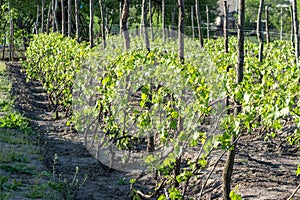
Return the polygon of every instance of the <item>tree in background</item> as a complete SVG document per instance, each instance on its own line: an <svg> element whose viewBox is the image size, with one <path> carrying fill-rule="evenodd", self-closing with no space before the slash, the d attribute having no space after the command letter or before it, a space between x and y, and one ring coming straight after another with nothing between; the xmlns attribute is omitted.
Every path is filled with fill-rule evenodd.
<svg viewBox="0 0 300 200"><path fill-rule="evenodd" d="M291 3L289 1L281 0L265 0L264 4L269 7L269 28L274 32L280 33L281 29L281 9L283 10L282 15L283 13L283 31L285 34L289 34L291 30L291 12L288 6L291 6ZM245 25L245 29L248 30L255 30L257 18L257 15L260 3L260 0L247 0L246 2ZM265 13L262 13L262 20L266 19ZM286 5L287 7L283 9L279 6L282 5ZM299 3L297 6L299 11Z"/></svg>

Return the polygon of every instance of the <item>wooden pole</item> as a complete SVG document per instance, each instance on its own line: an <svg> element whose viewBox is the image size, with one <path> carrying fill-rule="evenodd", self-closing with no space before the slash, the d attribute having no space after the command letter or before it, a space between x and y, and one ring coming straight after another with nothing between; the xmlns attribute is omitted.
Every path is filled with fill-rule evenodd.
<svg viewBox="0 0 300 200"><path fill-rule="evenodd" d="M172 12L172 16L171 14L172 18L171 17L172 22L170 23L172 23L170 35L171 35L171 38L175 37L174 31L175 27L175 12Z"/></svg>
<svg viewBox="0 0 300 200"><path fill-rule="evenodd" d="M260 4L258 13L257 22L257 35L259 43L259 62L261 63L263 60L263 55L264 43L264 39L262 27L262 15L264 4L264 0L260 0Z"/></svg>
<svg viewBox="0 0 300 200"><path fill-rule="evenodd" d="M37 6L37 13L36 20L35 25L36 23L36 34L40 33L39 32L39 25L38 27L39 21L39 11L40 13L39 8L40 8L38 4Z"/></svg>
<svg viewBox="0 0 300 200"><path fill-rule="evenodd" d="M55 24L55 28L57 32L59 31L58 22L57 14L58 4L58 0L55 0L54 14Z"/></svg>
<svg viewBox="0 0 300 200"><path fill-rule="evenodd" d="M48 35L49 34L50 28L50 24L51 10L52 4L51 6L52 2L51 0L49 3L47 17L46 31Z"/></svg>
<svg viewBox="0 0 300 200"><path fill-rule="evenodd" d="M42 0L42 4L41 13L42 17L41 15L41 33L44 33L44 16L45 4L45 0Z"/></svg>
<svg viewBox="0 0 300 200"><path fill-rule="evenodd" d="M149 25L151 36L151 40L154 41L154 33L153 28L152 13L152 2L153 1L149 0Z"/></svg>
<svg viewBox="0 0 300 200"><path fill-rule="evenodd" d="M293 11L293 7L291 4L290 8L291 18L291 38L292 46L295 47L294 38L294 16Z"/></svg>
<svg viewBox="0 0 300 200"><path fill-rule="evenodd" d="M93 0L90 0L89 6L90 14L89 30L89 34L90 48L93 48L94 44L93 35L94 37L93 32Z"/></svg>
<svg viewBox="0 0 300 200"><path fill-rule="evenodd" d="M68 36L71 37L71 9L72 3L71 5L71 0L68 0Z"/></svg>
<svg viewBox="0 0 300 200"><path fill-rule="evenodd" d="M202 48L204 47L204 43L201 27L202 25L200 12L199 5L199 0L195 0L196 16L197 23L198 29L198 36L200 44Z"/></svg>
<svg viewBox="0 0 300 200"><path fill-rule="evenodd" d="M61 0L61 9L62 21L61 26L62 24L62 29L61 29L63 36L65 33L65 11L64 4L64 0Z"/></svg>
<svg viewBox="0 0 300 200"><path fill-rule="evenodd" d="M269 26L269 8L268 4L265 8L265 12L266 20L265 24L266 32L266 40L268 44L270 41Z"/></svg>
<svg viewBox="0 0 300 200"><path fill-rule="evenodd" d="M119 18L121 22L122 16L122 2L120 2L119 5ZM122 32L121 23L120 26L120 35Z"/></svg>
<svg viewBox="0 0 300 200"><path fill-rule="evenodd" d="M79 0L75 0L75 27L76 25L75 30L76 28L75 36L78 43L80 42L80 31L79 16Z"/></svg>
<svg viewBox="0 0 300 200"><path fill-rule="evenodd" d="M10 20L9 19L10 23L10 36L9 51L10 49L9 60L13 62L14 62L14 26L12 14L11 5L11 1L9 0L8 3L9 16Z"/></svg>
<svg viewBox="0 0 300 200"><path fill-rule="evenodd" d="M178 51L180 62L184 63L184 33L185 19L184 4L184 0L178 0L179 13L178 18L178 33L179 51Z"/></svg>
<svg viewBox="0 0 300 200"><path fill-rule="evenodd" d="M195 38L194 25L194 6L191 6L191 21L192 35L193 40Z"/></svg>
<svg viewBox="0 0 300 200"><path fill-rule="evenodd" d="M162 0L162 24L163 38L164 44L166 41L166 32L165 27L166 29L165 22L165 0Z"/></svg>
<svg viewBox="0 0 300 200"><path fill-rule="evenodd" d="M296 63L298 66L299 62L299 55L300 51L299 46L299 24L298 19L297 4L297 0L293 0L293 19L294 31L294 35L295 51Z"/></svg>
<svg viewBox="0 0 300 200"><path fill-rule="evenodd" d="M283 40L283 9L281 6L280 14L281 18L280 23L281 28L280 31L280 40Z"/></svg>
<svg viewBox="0 0 300 200"><path fill-rule="evenodd" d="M224 38L224 42L225 52L228 53L228 31L227 33L228 27L228 22L227 24L228 18L228 12L227 1L225 1L223 2L224 12L224 22L223 26Z"/></svg>
<svg viewBox="0 0 300 200"><path fill-rule="evenodd" d="M206 18L207 28L206 26L207 30L207 37L209 40L210 36L209 23L210 23L209 16L209 9L207 4L206 7Z"/></svg>
<svg viewBox="0 0 300 200"><path fill-rule="evenodd" d="M55 31L55 23L56 19L54 18L56 18L55 9L55 0L51 0L52 10L52 33L56 32Z"/></svg>
<svg viewBox="0 0 300 200"><path fill-rule="evenodd" d="M100 9L101 15L101 27L102 41L103 47L105 50L106 46L106 32L105 34L106 24L104 14L104 7L103 0L99 0Z"/></svg>
<svg viewBox="0 0 300 200"><path fill-rule="evenodd" d="M142 21L143 29L144 43L145 47L149 52L150 50L150 46L148 33L148 29L147 12L147 4L146 0L142 0L142 15L143 23Z"/></svg>
<svg viewBox="0 0 300 200"><path fill-rule="evenodd" d="M243 81L244 58L244 38L245 16L245 0L240 0L239 3L239 9L238 13L239 17L238 22L238 57L236 69L236 83L239 84ZM233 171L233 167L235 158L237 138L234 135L239 133L232 133L231 139L232 149L230 148L228 152L225 164L223 171L223 177L222 175L223 180L222 191L223 191L222 198L224 200L230 200L231 182L231 178ZM241 105L238 101L235 106L235 116L237 116L241 111Z"/></svg>
<svg viewBox="0 0 300 200"><path fill-rule="evenodd" d="M127 22L129 16L129 12L130 0L124 0L124 3L121 17L120 21L120 25L121 29L124 39L124 46L125 50L129 50L130 48L130 39L128 31Z"/></svg>

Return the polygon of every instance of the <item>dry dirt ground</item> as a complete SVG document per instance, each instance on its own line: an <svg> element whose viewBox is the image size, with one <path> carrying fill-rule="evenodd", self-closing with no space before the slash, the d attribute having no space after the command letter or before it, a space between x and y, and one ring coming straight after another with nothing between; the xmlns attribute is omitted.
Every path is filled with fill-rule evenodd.
<svg viewBox="0 0 300 200"><path fill-rule="evenodd" d="M130 193L130 186L129 181L135 175L116 171L111 172L89 154L83 145L78 140L78 135L66 125L67 119L54 120L54 114L49 110L48 105L47 96L42 87L39 83L33 81L26 83L26 78L19 64L8 64L8 68L12 84L12 95L15 96L15 108L28 117L35 132L41 135L42 156L44 157L43 165L50 171L55 167L55 173L60 175L62 179L72 182L77 165L79 172L77 179L82 185L76 185L63 193L73 194L73 199L88 200L110 200L117 199L124 200L129 199ZM295 189L300 182L300 178L295 175L297 167L300 162L299 158L300 154L295 148L290 148L284 142L281 146L279 140L275 140L271 142L266 141L254 135L249 135L241 138L238 143L236 161L234 168L233 181L233 188L241 195L243 199L286 199ZM203 199L220 199L221 189L221 173L225 158L223 158L214 171L206 186ZM138 188L145 191L147 187L151 186L148 175L139 179ZM222 152L216 150L209 162L211 167ZM190 193L196 195L200 189L200 186ZM300 199L300 191L292 198L295 199ZM292 131L294 127L290 127L287 132ZM58 156L54 164L54 158L55 154ZM86 176L88 179L84 182Z"/></svg>

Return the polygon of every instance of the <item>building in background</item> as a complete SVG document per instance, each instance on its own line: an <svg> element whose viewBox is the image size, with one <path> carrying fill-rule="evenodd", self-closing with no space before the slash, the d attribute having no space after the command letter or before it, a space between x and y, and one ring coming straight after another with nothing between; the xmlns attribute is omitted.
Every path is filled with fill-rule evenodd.
<svg viewBox="0 0 300 200"><path fill-rule="evenodd" d="M236 17L238 6L238 0L227 0L227 5L229 6L228 13L228 29L229 34L235 35L236 33L236 24L237 20ZM216 17L215 24L218 30L216 34L218 35L222 35L223 33L224 15L224 3L223 5L224 0L219 0L218 3L218 16Z"/></svg>

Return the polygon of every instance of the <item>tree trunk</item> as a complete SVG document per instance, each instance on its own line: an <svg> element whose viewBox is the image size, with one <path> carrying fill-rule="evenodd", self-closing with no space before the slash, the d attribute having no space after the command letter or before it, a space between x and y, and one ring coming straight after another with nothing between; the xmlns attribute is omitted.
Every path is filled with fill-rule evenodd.
<svg viewBox="0 0 300 200"><path fill-rule="evenodd" d="M61 28L62 32L63 36L65 33L65 13L64 4L64 0L61 0L61 7L62 21L61 26L62 24L62 30Z"/></svg>
<svg viewBox="0 0 300 200"><path fill-rule="evenodd" d="M106 46L106 33L105 31L106 27L106 23L104 15L104 9L103 0L99 0L100 9L101 15L101 25L102 29L101 27L102 41L103 47L105 50Z"/></svg>
<svg viewBox="0 0 300 200"><path fill-rule="evenodd" d="M90 17L89 30L89 34L90 48L93 48L94 44L93 35L94 37L93 32L93 0L90 0L90 9L89 7L90 13Z"/></svg>
<svg viewBox="0 0 300 200"><path fill-rule="evenodd" d="M165 44L166 40L166 36L165 23L165 0L162 0L162 25L163 37L163 41Z"/></svg>
<svg viewBox="0 0 300 200"><path fill-rule="evenodd" d="M227 24L228 18L228 10L227 1L224 1L223 5L224 7L224 22L223 26L224 36L224 43L225 53L228 53L228 31L227 33L228 26L228 22Z"/></svg>
<svg viewBox="0 0 300 200"><path fill-rule="evenodd" d="M80 42L80 32L79 17L79 0L75 0L75 21L76 31L75 36L78 43Z"/></svg>
<svg viewBox="0 0 300 200"><path fill-rule="evenodd" d="M245 0L240 0L239 3L239 9L238 13L239 17L238 22L238 58L236 70L236 83L238 84L242 82L243 80L244 57L244 38L245 16ZM229 149L228 152L225 165L223 171L223 186L222 184L223 198L225 200L230 200L230 196L229 198L231 187L231 177L232 175L235 156L236 148L236 139L235 134L239 134L234 132L231 138L231 142L233 146L233 149ZM238 102L236 106L235 112L235 116L237 116L241 111L241 106L239 102Z"/></svg>
<svg viewBox="0 0 300 200"><path fill-rule="evenodd" d="M130 0L124 0L124 3L121 17L120 21L120 25L121 29L124 39L124 46L125 50L129 50L130 46L130 39L127 25L127 21L129 16L129 12Z"/></svg>
<svg viewBox="0 0 300 200"><path fill-rule="evenodd" d="M210 36L210 32L209 27L210 22L209 17L209 9L207 4L206 6L206 16L207 20L206 18L207 23L206 21L207 25L207 37L209 40Z"/></svg>
<svg viewBox="0 0 300 200"><path fill-rule="evenodd" d="M195 0L196 16L197 23L198 27L198 36L200 44L203 49L204 46L204 42L201 28L202 24L201 22L201 18L199 4L199 0Z"/></svg>
<svg viewBox="0 0 300 200"><path fill-rule="evenodd" d="M296 62L297 66L299 63L299 55L300 51L299 46L299 24L298 20L297 5L297 0L293 0L293 19L294 35L295 51Z"/></svg>
<svg viewBox="0 0 300 200"><path fill-rule="evenodd" d="M68 0L68 36L71 37L71 7L72 9L71 5L72 7L71 1L72 0Z"/></svg>
<svg viewBox="0 0 300 200"><path fill-rule="evenodd" d="M263 60L263 56L264 40L262 26L262 20L261 22L262 17L262 13L264 5L264 0L260 0L260 4L258 13L257 24L257 35L259 43L259 62L261 63Z"/></svg>
<svg viewBox="0 0 300 200"><path fill-rule="evenodd" d="M265 8L266 22L265 26L266 30L266 40L268 44L270 41L269 26L269 6L266 6Z"/></svg>
<svg viewBox="0 0 300 200"><path fill-rule="evenodd" d="M148 33L148 29L147 12L147 4L146 0L142 0L142 25L143 29L144 43L145 47L149 52L150 50L150 46Z"/></svg>

